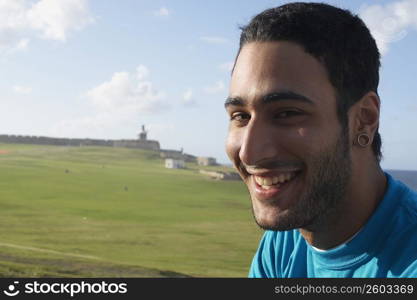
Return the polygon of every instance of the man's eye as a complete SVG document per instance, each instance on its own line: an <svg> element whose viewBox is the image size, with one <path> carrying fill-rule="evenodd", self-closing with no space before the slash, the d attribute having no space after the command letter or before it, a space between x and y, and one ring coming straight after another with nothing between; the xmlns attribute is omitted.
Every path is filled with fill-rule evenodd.
<svg viewBox="0 0 417 300"><path fill-rule="evenodd" d="M240 122L244 122L250 119L250 116L248 114L244 113L235 113L231 115L230 120L233 121Z"/></svg>
<svg viewBox="0 0 417 300"><path fill-rule="evenodd" d="M292 110L285 110L287 111L282 111L276 114L275 113L275 118L287 118L301 115L302 113L300 111Z"/></svg>

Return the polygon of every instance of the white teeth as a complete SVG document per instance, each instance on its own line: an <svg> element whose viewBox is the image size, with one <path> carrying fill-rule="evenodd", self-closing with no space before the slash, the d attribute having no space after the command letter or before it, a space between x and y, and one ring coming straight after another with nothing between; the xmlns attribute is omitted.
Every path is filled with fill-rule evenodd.
<svg viewBox="0 0 417 300"><path fill-rule="evenodd" d="M258 185L263 185L263 179L262 178L258 176L254 176L256 183L260 184Z"/></svg>
<svg viewBox="0 0 417 300"><path fill-rule="evenodd" d="M267 177L263 177L254 175L254 178L257 184L262 186L262 188L266 189L270 189L274 185L278 185L280 184L288 181L295 177L295 173L287 173L283 174L278 175L280 176Z"/></svg>
<svg viewBox="0 0 417 300"><path fill-rule="evenodd" d="M273 182L271 177L264 177L263 182L263 184L261 185L268 186L272 185L272 181Z"/></svg>

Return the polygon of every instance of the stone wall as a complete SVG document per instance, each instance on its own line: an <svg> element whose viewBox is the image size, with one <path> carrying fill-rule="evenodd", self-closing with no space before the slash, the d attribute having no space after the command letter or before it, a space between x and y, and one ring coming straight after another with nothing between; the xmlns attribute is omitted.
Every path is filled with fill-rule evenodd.
<svg viewBox="0 0 417 300"><path fill-rule="evenodd" d="M8 135L0 135L0 143L30 144L43 145L71 146L101 146L116 147L135 148L158 151L160 150L160 146L158 141L148 140L111 140L89 139L54 138L50 137L34 136Z"/></svg>
<svg viewBox="0 0 417 300"><path fill-rule="evenodd" d="M167 149L160 149L160 157L164 159L169 158L181 160L185 160L187 162L195 162L197 161L197 157L193 155L185 153L182 152L182 151Z"/></svg>
<svg viewBox="0 0 417 300"><path fill-rule="evenodd" d="M160 146L158 141L150 140L115 140L113 144L114 147L135 148L158 151L160 150Z"/></svg>

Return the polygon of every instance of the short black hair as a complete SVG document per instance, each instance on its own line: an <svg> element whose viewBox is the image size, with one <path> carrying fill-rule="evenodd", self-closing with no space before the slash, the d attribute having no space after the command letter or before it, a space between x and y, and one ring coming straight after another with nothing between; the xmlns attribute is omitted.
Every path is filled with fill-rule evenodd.
<svg viewBox="0 0 417 300"><path fill-rule="evenodd" d="M327 71L331 83L336 90L338 99L337 110L338 117L344 129L347 130L348 119L347 114L350 107L364 96L369 91L377 92L379 80L380 56L376 43L369 30L364 23L357 15L353 15L350 11L322 3L313 3L295 2L266 10L252 18L248 25L241 27L240 45L237 57L243 46L250 42L289 41L294 42L302 46L305 51L320 61ZM372 148L377 161L381 161L381 138L377 128L372 144Z"/></svg>

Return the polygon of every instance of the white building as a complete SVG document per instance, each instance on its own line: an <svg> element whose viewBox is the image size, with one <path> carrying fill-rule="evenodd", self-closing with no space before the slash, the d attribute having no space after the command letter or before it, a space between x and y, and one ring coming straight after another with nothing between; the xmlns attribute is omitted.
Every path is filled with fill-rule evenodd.
<svg viewBox="0 0 417 300"><path fill-rule="evenodd" d="M206 166L210 166L217 165L216 159L212 157L197 157L197 161L198 165Z"/></svg>
<svg viewBox="0 0 417 300"><path fill-rule="evenodd" d="M181 169L185 168L185 164L184 160L168 158L166 159L165 160L165 166L166 168Z"/></svg>

